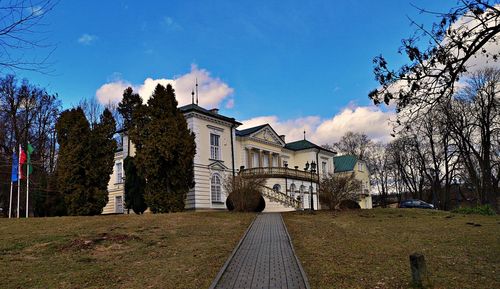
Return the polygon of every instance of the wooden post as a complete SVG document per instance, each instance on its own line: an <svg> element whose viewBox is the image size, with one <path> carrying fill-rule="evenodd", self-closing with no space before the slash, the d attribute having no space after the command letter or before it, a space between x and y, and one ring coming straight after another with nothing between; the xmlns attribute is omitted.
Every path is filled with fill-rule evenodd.
<svg viewBox="0 0 500 289"><path fill-rule="evenodd" d="M423 285L423 281L427 281L427 271L425 259L423 254L418 253L414 253L410 255L410 263L412 278L412 283L418 287L422 287Z"/></svg>

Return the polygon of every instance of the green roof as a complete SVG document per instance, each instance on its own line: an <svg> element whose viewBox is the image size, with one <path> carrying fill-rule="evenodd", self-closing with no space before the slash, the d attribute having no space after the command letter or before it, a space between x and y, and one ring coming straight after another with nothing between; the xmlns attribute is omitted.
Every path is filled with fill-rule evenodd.
<svg viewBox="0 0 500 289"><path fill-rule="evenodd" d="M311 149L313 148L318 149L329 152L334 153L311 142L307 140L298 140L300 141L291 142L286 144L285 147L287 149L295 151L303 150L307 149Z"/></svg>
<svg viewBox="0 0 500 289"><path fill-rule="evenodd" d="M334 171L335 173L342 172L353 171L355 167L357 161L357 157L353 155L345 155L341 156L337 156L333 158L334 162Z"/></svg>

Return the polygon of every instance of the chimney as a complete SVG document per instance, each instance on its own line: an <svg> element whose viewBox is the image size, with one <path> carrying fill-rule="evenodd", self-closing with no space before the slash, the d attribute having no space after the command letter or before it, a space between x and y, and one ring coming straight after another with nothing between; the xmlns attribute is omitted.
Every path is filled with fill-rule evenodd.
<svg viewBox="0 0 500 289"><path fill-rule="evenodd" d="M280 135L280 138L284 141L282 142L286 142L285 139L285 135Z"/></svg>
<svg viewBox="0 0 500 289"><path fill-rule="evenodd" d="M217 108L212 108L214 109L210 109L209 111L215 114L218 114L219 109Z"/></svg>

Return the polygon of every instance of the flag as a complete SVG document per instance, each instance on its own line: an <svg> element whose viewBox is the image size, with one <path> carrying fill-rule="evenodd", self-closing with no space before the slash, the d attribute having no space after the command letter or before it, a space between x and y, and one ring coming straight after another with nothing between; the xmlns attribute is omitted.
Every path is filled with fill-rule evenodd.
<svg viewBox="0 0 500 289"><path fill-rule="evenodd" d="M20 174L19 179L23 179L22 166L25 162L26 164L26 158L27 158L25 153L22 149L21 147L20 150L20 155L19 162L20 170Z"/></svg>
<svg viewBox="0 0 500 289"><path fill-rule="evenodd" d="M31 162L31 155L34 151L34 147L30 144L28 142L27 149L27 171L29 175L31 175L33 170L33 168Z"/></svg>
<svg viewBox="0 0 500 289"><path fill-rule="evenodd" d="M12 166L11 181L13 182L17 182L18 180L18 158L16 153L14 150L12 158Z"/></svg>

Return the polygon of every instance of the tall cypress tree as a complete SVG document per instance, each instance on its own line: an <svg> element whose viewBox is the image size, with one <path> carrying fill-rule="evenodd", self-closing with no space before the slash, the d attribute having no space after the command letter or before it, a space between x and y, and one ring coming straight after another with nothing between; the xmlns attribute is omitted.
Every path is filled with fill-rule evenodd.
<svg viewBox="0 0 500 289"><path fill-rule="evenodd" d="M141 117L130 130L130 135L136 147L136 164L140 174L146 179L145 194L146 203L154 213L173 212L183 210L185 198L190 188L194 186L193 162L196 149L194 139L194 134L189 131L185 118L178 108L174 90L170 84L165 87L161 85L157 85L153 94L142 110Z"/></svg>
<svg viewBox="0 0 500 289"><path fill-rule="evenodd" d="M87 169L87 186L93 190L92 197L92 201L95 205L95 208L92 214L100 214L108 201L108 193L107 189L111 174L113 173L114 159L114 153L116 152L117 146L116 141L112 138L116 130L116 123L112 114L108 109L104 109L100 119L99 123L95 124L92 130L87 148L88 162L86 165Z"/></svg>
<svg viewBox="0 0 500 289"><path fill-rule="evenodd" d="M93 215L101 213L108 200L107 195L107 187L113 168L114 153L116 149L116 143L112 137L115 127L115 121L108 109L104 110L99 123L94 125L94 129L90 130L90 125L81 108L63 111L56 124L57 138L59 145L59 153L56 171L58 188L63 193L68 215Z"/></svg>
<svg viewBox="0 0 500 289"><path fill-rule="evenodd" d="M130 155L130 148L131 146L130 137L127 137L128 145L127 156L124 161L125 184L124 185L125 205L128 210L132 209L137 214L142 214L147 208L144 197L145 180L138 172L135 162L135 158ZM124 90L122 100L118 105L118 111L121 115L124 121L124 128L127 134L129 134L131 129L136 125L140 119L144 106L142 102L142 98L137 93L133 93L133 88L129 87Z"/></svg>
<svg viewBox="0 0 500 289"><path fill-rule="evenodd" d="M125 158L124 162L125 182L124 186L125 196L125 204L127 209L131 209L137 214L142 214L147 208L144 197L144 190L146 183L144 178L138 174L137 168L135 164L135 158L130 156Z"/></svg>
<svg viewBox="0 0 500 289"><path fill-rule="evenodd" d="M132 127L134 123L134 119L137 118L136 112L142 107L142 98L136 93L134 93L132 88L128 86L128 88L124 90L122 101L118 105L118 111L121 115L123 119L124 123L124 127L127 131Z"/></svg>
<svg viewBox="0 0 500 289"><path fill-rule="evenodd" d="M63 193L66 205L67 212L72 215L77 215L84 212L80 210L86 205L87 200L79 196L85 196L86 190L86 174L87 170L86 165L89 162L85 161L88 149L87 146L90 135L90 126L81 108L63 111L56 124L57 140L59 147L58 159L56 168L57 180L59 191Z"/></svg>

